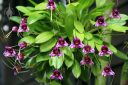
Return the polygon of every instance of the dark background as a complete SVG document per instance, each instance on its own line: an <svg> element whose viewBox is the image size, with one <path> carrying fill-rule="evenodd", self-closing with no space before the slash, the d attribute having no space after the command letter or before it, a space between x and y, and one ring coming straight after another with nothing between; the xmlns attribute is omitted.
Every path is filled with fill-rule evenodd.
<svg viewBox="0 0 128 85"><path fill-rule="evenodd" d="M33 79L35 78L29 77L30 73L24 73L17 76L15 76L13 75L13 71L6 66L3 62L2 58L0 58L0 85L40 85ZM15 7L18 5L22 5L26 6L31 5L28 0L0 0L0 2L2 1L4 2L0 3L0 16L1 14L2 18L0 18L0 27L2 30L4 26L5 28L5 25L10 27L14 25L14 23L10 22L5 14L5 13L9 6L9 2L10 4L11 10L13 11L13 15L18 15L20 14L16 11ZM113 82L113 85L119 85L120 80L121 70L123 63L123 61L122 61L116 57L115 56L111 57L113 58L112 65L112 69L115 71L116 75ZM112 38L112 42L114 46L120 50L125 51L123 52L127 52L128 50L127 48L123 49L123 48L125 45L125 41L128 41L128 37L125 33L125 35L120 33L122 35L113 35ZM13 35L5 42L4 38L3 37L3 33L1 30L0 35L0 57L2 57L2 53L4 46L4 45L9 43L11 44L15 44L17 40L17 37L16 39L15 34L11 34ZM117 0L119 1L118 8L120 12L121 13L128 14L128 0ZM44 1L42 0L34 0L38 3Z"/></svg>

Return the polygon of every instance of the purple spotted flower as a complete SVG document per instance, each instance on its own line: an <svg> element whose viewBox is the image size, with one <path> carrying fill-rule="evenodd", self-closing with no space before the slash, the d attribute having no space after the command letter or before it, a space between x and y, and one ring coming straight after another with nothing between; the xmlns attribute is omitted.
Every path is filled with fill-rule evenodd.
<svg viewBox="0 0 128 85"><path fill-rule="evenodd" d="M103 26L107 26L107 23L105 21L103 16L102 16L98 17L98 18L95 25L96 27Z"/></svg>
<svg viewBox="0 0 128 85"><path fill-rule="evenodd" d="M18 31L19 32L28 32L29 31L29 27L27 25L27 18L22 18L20 24Z"/></svg>
<svg viewBox="0 0 128 85"><path fill-rule="evenodd" d="M55 49L54 47L52 51L49 55L52 57L57 56L63 56L63 53L61 53L59 48L55 47Z"/></svg>
<svg viewBox="0 0 128 85"><path fill-rule="evenodd" d="M24 54L22 53L18 53L16 57L16 60L20 60L19 61L24 59Z"/></svg>
<svg viewBox="0 0 128 85"><path fill-rule="evenodd" d="M63 39L65 38L59 38L57 43L56 46L57 47L61 47L68 46L68 43Z"/></svg>
<svg viewBox="0 0 128 85"><path fill-rule="evenodd" d="M110 17L111 18L121 18L120 15L119 11L117 9L113 9L111 14Z"/></svg>
<svg viewBox="0 0 128 85"><path fill-rule="evenodd" d="M50 77L50 79L53 79L62 80L63 78L62 74L59 72L61 71L55 70L54 71Z"/></svg>
<svg viewBox="0 0 128 85"><path fill-rule="evenodd" d="M95 51L93 47L92 49L90 45L85 45L87 46L84 46L82 51L83 51L84 54L90 53L94 53Z"/></svg>
<svg viewBox="0 0 128 85"><path fill-rule="evenodd" d="M21 48L19 49L23 49L27 47L27 43L24 41L19 43L18 42L18 46Z"/></svg>
<svg viewBox="0 0 128 85"><path fill-rule="evenodd" d="M54 10L55 10L56 6L55 2L53 1L55 0L48 0L47 9Z"/></svg>
<svg viewBox="0 0 128 85"><path fill-rule="evenodd" d="M87 56L84 57L80 62L81 65L90 65L90 66L94 64L91 58L87 55Z"/></svg>
<svg viewBox="0 0 128 85"><path fill-rule="evenodd" d="M108 76L115 75L115 74L110 67L111 66L108 66L104 67L104 68L102 72L102 76Z"/></svg>
<svg viewBox="0 0 128 85"><path fill-rule="evenodd" d="M16 55L16 51L12 48L14 47L8 46L6 46L3 54L5 57L14 57Z"/></svg>
<svg viewBox="0 0 128 85"><path fill-rule="evenodd" d="M84 46L84 45L80 39L75 37L71 43L70 47L73 48L83 48Z"/></svg>
<svg viewBox="0 0 128 85"><path fill-rule="evenodd" d="M105 45L104 44L101 48L100 53L99 51L99 56L110 55L114 54L113 53L113 52L109 50L109 48Z"/></svg>

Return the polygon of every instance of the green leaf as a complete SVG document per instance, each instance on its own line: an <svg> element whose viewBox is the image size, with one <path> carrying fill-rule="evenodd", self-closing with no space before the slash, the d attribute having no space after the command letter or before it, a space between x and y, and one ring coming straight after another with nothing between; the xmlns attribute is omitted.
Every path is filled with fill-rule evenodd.
<svg viewBox="0 0 128 85"><path fill-rule="evenodd" d="M112 52L117 53L117 49L111 44L107 44L108 47Z"/></svg>
<svg viewBox="0 0 128 85"><path fill-rule="evenodd" d="M115 24L115 23L119 25L125 25L126 24L126 20L128 20L128 16L124 14L120 14L120 17L122 18L114 18L107 21L108 24Z"/></svg>
<svg viewBox="0 0 128 85"><path fill-rule="evenodd" d="M23 42L24 41L28 43L28 45L35 43L35 38L32 36L25 36L27 37L23 37L19 42Z"/></svg>
<svg viewBox="0 0 128 85"><path fill-rule="evenodd" d="M16 23L20 23L21 19L21 18L17 16L13 16L9 18L11 19L9 20L16 22Z"/></svg>
<svg viewBox="0 0 128 85"><path fill-rule="evenodd" d="M121 26L117 24L111 24L107 26L109 27L107 28L109 28L115 31L120 32L126 32L127 29L128 31L128 27L124 26Z"/></svg>
<svg viewBox="0 0 128 85"><path fill-rule="evenodd" d="M80 65L76 59L72 68L72 72L75 77L78 78L79 78L79 77L81 74L81 69Z"/></svg>
<svg viewBox="0 0 128 85"><path fill-rule="evenodd" d="M75 29L74 28L73 33L74 37L76 37L80 39L82 42L84 40L85 34L84 33L80 33Z"/></svg>
<svg viewBox="0 0 128 85"><path fill-rule="evenodd" d="M85 34L85 38L88 40L92 39L93 37L93 36L90 32L86 32Z"/></svg>
<svg viewBox="0 0 128 85"><path fill-rule="evenodd" d="M27 7L21 6L17 6L16 8L21 12L25 13L26 14L27 14L31 12Z"/></svg>
<svg viewBox="0 0 128 85"><path fill-rule="evenodd" d="M32 24L37 21L45 18L47 16L45 14L41 15L43 14L34 13L30 15L29 15L27 23L30 24Z"/></svg>
<svg viewBox="0 0 128 85"><path fill-rule="evenodd" d="M77 21L74 21L74 25L77 30L81 33L85 32L84 31L84 27L81 22Z"/></svg>
<svg viewBox="0 0 128 85"><path fill-rule="evenodd" d="M43 54L42 52L40 55L39 53L36 57L36 62L38 63L39 62L46 61L50 59L50 56L47 54Z"/></svg>
<svg viewBox="0 0 128 85"><path fill-rule="evenodd" d="M103 1L99 0L96 0L96 6L98 7L103 6L106 2L106 0L101 0Z"/></svg>
<svg viewBox="0 0 128 85"><path fill-rule="evenodd" d="M61 56L61 57L54 56L56 57L51 57L50 60L51 65L54 66L55 69L61 69L59 68L63 65L64 57Z"/></svg>
<svg viewBox="0 0 128 85"><path fill-rule="evenodd" d="M72 66L74 62L74 56L70 48L69 47L66 47L62 48L62 51L65 55L65 60L64 58L65 64L68 68Z"/></svg>
<svg viewBox="0 0 128 85"><path fill-rule="evenodd" d="M48 3L45 2L41 3L35 6L35 10L45 10L47 6L47 4Z"/></svg>
<svg viewBox="0 0 128 85"><path fill-rule="evenodd" d="M121 80L120 85L126 85L128 78L128 61L126 61L123 66L121 73Z"/></svg>
<svg viewBox="0 0 128 85"><path fill-rule="evenodd" d="M118 50L117 49L117 53L114 54L119 58L123 60L128 60L128 56L122 52Z"/></svg>
<svg viewBox="0 0 128 85"><path fill-rule="evenodd" d="M46 52L52 49L55 45L57 41L58 40L54 38L46 42L41 44L40 48L40 52Z"/></svg>
<svg viewBox="0 0 128 85"><path fill-rule="evenodd" d="M46 32L41 33L36 37L35 42L38 43L42 43L47 41L51 39L54 35L54 33L50 31L48 31Z"/></svg>
<svg viewBox="0 0 128 85"><path fill-rule="evenodd" d="M26 63L25 67L30 68L34 68L32 67L36 64L35 61L36 63L36 58L34 57L33 57L29 59Z"/></svg>

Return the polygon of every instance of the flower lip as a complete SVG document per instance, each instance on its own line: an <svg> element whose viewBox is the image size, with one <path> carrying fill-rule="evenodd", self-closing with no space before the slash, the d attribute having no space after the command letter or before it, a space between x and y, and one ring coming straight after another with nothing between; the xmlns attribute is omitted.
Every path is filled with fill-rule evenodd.
<svg viewBox="0 0 128 85"><path fill-rule="evenodd" d="M93 65L94 64L91 58L87 55L87 56L84 57L80 62L81 65Z"/></svg>
<svg viewBox="0 0 128 85"><path fill-rule="evenodd" d="M75 37L71 43L70 47L73 48L83 48L84 46L84 45L80 39L76 37Z"/></svg>
<svg viewBox="0 0 128 85"><path fill-rule="evenodd" d="M13 47L9 46L5 46L5 49L3 55L6 57L14 57L16 54L15 49L14 51Z"/></svg>
<svg viewBox="0 0 128 85"><path fill-rule="evenodd" d="M83 51L84 54L90 53L94 53L95 51L95 49L93 48L91 48L91 46L87 44L87 45L84 46L82 51Z"/></svg>
<svg viewBox="0 0 128 85"><path fill-rule="evenodd" d="M63 56L63 53L61 53L59 48L58 47L54 47L52 51L49 55L52 57L57 56Z"/></svg>
<svg viewBox="0 0 128 85"><path fill-rule="evenodd" d="M107 26L107 22L106 24L105 20L103 16L99 16L97 20L95 25L96 27L103 26Z"/></svg>
<svg viewBox="0 0 128 85"><path fill-rule="evenodd" d="M55 10L56 6L55 2L53 1L55 0L48 0L47 9Z"/></svg>
<svg viewBox="0 0 128 85"><path fill-rule="evenodd" d="M108 76L115 75L115 74L110 67L111 66L108 66L104 67L104 68L102 72L103 77L104 76Z"/></svg>
<svg viewBox="0 0 128 85"><path fill-rule="evenodd" d="M24 41L19 43L18 42L18 46L22 49L26 48L27 47L27 43Z"/></svg>
<svg viewBox="0 0 128 85"><path fill-rule="evenodd" d="M85 47L84 45L84 50L87 50L85 51L90 52L91 48L91 46L87 45Z"/></svg>
<svg viewBox="0 0 128 85"><path fill-rule="evenodd" d="M55 70L54 71L50 77L50 79L57 79L62 80L63 78L62 74L59 72L61 71Z"/></svg>
<svg viewBox="0 0 128 85"><path fill-rule="evenodd" d="M101 51L105 53L109 52L108 51L108 47L104 45L103 47L102 45Z"/></svg>
<svg viewBox="0 0 128 85"><path fill-rule="evenodd" d="M117 9L113 9L111 14L110 17L111 18L121 18L120 15L119 11Z"/></svg>
<svg viewBox="0 0 128 85"><path fill-rule="evenodd" d="M65 38L60 37L62 38L59 38L57 43L56 46L57 47L61 47L68 46L68 43L63 39Z"/></svg>

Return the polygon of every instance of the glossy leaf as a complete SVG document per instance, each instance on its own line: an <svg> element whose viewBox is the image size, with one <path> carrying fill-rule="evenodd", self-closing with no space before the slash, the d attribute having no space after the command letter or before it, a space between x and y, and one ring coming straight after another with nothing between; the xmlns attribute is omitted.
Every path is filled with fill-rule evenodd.
<svg viewBox="0 0 128 85"><path fill-rule="evenodd" d="M77 21L74 21L74 25L77 30L81 33L85 32L84 31L84 27L81 22Z"/></svg>
<svg viewBox="0 0 128 85"><path fill-rule="evenodd" d="M50 31L46 31L48 32L44 32L38 35L35 40L36 43L42 43L47 41L51 39L54 35L54 33Z"/></svg>
<svg viewBox="0 0 128 85"><path fill-rule="evenodd" d="M89 40L93 38L93 35L91 33L87 32L85 33L85 37L88 41Z"/></svg>
<svg viewBox="0 0 128 85"><path fill-rule="evenodd" d="M17 6L16 8L21 12L22 12L26 14L30 13L31 11L27 8L23 6Z"/></svg>
<svg viewBox="0 0 128 85"><path fill-rule="evenodd" d="M73 65L72 70L73 75L77 78L79 78L79 77L81 74L81 69L80 65L77 60L75 60Z"/></svg>
<svg viewBox="0 0 128 85"><path fill-rule="evenodd" d="M28 43L28 45L35 43L35 38L32 36L27 36L23 38L18 42L23 42L24 41Z"/></svg>
<svg viewBox="0 0 128 85"><path fill-rule="evenodd" d="M16 22L16 23L20 23L21 19L21 18L17 16L13 16L9 18L11 19L9 20Z"/></svg>
<svg viewBox="0 0 128 85"><path fill-rule="evenodd" d="M45 2L43 2L35 6L35 10L42 10L46 9L47 5L47 3Z"/></svg>
<svg viewBox="0 0 128 85"><path fill-rule="evenodd" d="M123 60L128 60L128 56L122 52L118 50L117 49L117 53L114 54L119 58Z"/></svg>
<svg viewBox="0 0 128 85"><path fill-rule="evenodd" d="M49 60L50 56L47 54L38 54L36 57L36 61L37 63L40 62Z"/></svg>
<svg viewBox="0 0 128 85"><path fill-rule="evenodd" d="M128 27L124 26L121 26L117 24L111 24L107 26L109 27L107 28L109 28L115 31L120 32L126 32L127 29L128 31Z"/></svg>
<svg viewBox="0 0 128 85"><path fill-rule="evenodd" d="M55 45L57 41L58 40L54 38L46 42L41 44L40 48L40 52L46 52L52 49Z"/></svg>

